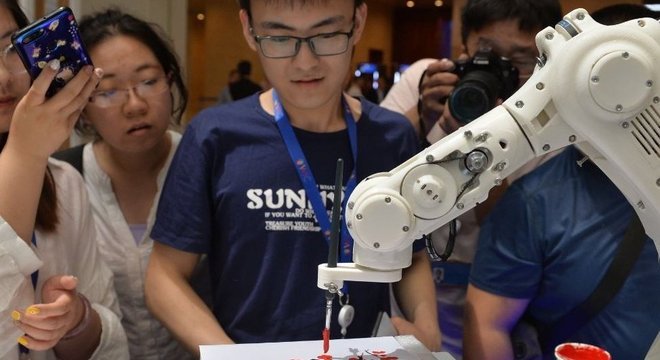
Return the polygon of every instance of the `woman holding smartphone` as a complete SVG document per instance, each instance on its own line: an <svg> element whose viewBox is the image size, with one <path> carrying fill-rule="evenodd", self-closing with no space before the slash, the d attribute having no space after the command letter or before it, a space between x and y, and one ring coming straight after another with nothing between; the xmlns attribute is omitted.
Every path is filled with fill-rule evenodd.
<svg viewBox="0 0 660 360"><path fill-rule="evenodd" d="M84 135L93 137L93 141L85 145L64 151L67 161L82 163L82 173L89 192L95 218L102 236L100 246L102 255L112 270L123 316L122 322L128 336L131 359L184 359L188 356L159 321L152 317L145 305L143 286L144 275L153 243L149 235L153 223L160 191L172 157L179 142L180 134L169 129L172 124L178 124L187 101L187 93L177 59L168 42L148 23L115 9L111 9L82 18L79 24L82 39L95 66L103 67L104 75L83 112L77 130Z"/></svg>
<svg viewBox="0 0 660 360"><path fill-rule="evenodd" d="M101 260L96 248L97 234L83 182L72 167L49 157L70 134L74 124L103 73L87 65L59 92L49 99L45 95L59 68L57 60L50 62L32 84L9 40L12 33L29 23L15 0L1 0L0 5L0 46L2 50L0 68L0 338L0 359L18 359L23 352L29 359L127 359L128 355L125 334L120 323L120 314L110 272Z"/></svg>

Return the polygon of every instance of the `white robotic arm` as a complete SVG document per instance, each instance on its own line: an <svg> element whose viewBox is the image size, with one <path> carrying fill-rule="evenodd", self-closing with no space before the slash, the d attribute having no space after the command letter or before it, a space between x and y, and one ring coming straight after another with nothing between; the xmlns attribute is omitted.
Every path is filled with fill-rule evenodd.
<svg viewBox="0 0 660 360"><path fill-rule="evenodd" d="M541 55L535 72L525 85L502 104L421 152L390 172L376 174L360 182L348 200L345 218L349 230L355 241L353 263L341 263L331 269L325 264L319 265L318 286L327 290L331 283L340 288L344 281L396 282L401 278L401 269L411 265L413 241L442 226L486 199L491 188L500 184L509 175L535 157L574 143L598 165L623 193L636 210L648 234L660 250L660 70L654 62L660 60L660 22L649 18L635 20L613 26L604 26L594 21L583 8L569 13L554 29L548 28L536 34L536 43Z"/></svg>

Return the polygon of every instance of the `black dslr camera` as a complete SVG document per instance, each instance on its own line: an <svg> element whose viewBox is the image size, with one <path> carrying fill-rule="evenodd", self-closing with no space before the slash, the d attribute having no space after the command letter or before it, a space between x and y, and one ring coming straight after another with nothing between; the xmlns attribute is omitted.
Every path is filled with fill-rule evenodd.
<svg viewBox="0 0 660 360"><path fill-rule="evenodd" d="M453 72L461 78L448 98L448 105L452 116L461 123L466 124L482 115L496 106L497 99L506 99L514 93L518 86L519 78L518 71L507 58L500 57L489 49L482 49L477 52L474 57L465 61L457 61Z"/></svg>

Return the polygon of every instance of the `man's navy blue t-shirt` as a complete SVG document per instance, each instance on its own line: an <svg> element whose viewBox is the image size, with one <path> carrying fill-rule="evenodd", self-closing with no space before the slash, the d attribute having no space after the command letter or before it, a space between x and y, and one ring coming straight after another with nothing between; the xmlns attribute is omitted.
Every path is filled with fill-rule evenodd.
<svg viewBox="0 0 660 360"><path fill-rule="evenodd" d="M577 162L583 157L575 148L570 147L529 174L514 182L483 224L470 278L473 285L487 292L508 298L531 299L526 312L536 323L546 326L554 323L588 297L604 275L629 224L633 213L632 207L615 185L590 161L578 167ZM642 359L660 329L660 268L657 251L652 240L647 237L644 248L625 283L613 300L587 324L570 335L568 341L587 343L603 347L611 353L613 359ZM543 359L554 359L554 354L546 353Z"/></svg>
<svg viewBox="0 0 660 360"><path fill-rule="evenodd" d="M223 328L235 342L289 341L319 339L324 325L324 292L317 287L317 266L327 261L328 245L320 231L313 212L273 117L265 112L260 105L257 94L240 101L202 111L188 126L173 161L164 187L152 236L155 240L184 251L208 254L209 258L213 296L212 310ZM362 100L362 115L357 122L358 142L357 173L358 180L377 172L389 171L419 151L413 128L406 118ZM317 183L327 209L331 211L336 161L340 157L345 160L344 185L354 165L346 130L330 133L316 133L294 129ZM355 318L348 330L348 337L370 337L378 312L389 309L388 285L351 282L349 286L350 302L356 309ZM332 338L340 337L335 315ZM335 302L334 314L339 310Z"/></svg>

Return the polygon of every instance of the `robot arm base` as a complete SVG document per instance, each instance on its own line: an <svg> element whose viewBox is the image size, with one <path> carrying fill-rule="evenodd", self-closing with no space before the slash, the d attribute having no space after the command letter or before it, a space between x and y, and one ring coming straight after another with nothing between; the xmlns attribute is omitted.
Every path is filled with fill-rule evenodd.
<svg viewBox="0 0 660 360"><path fill-rule="evenodd" d="M402 269L386 270L377 270L361 266L354 263L338 263L337 267L329 268L326 263L318 265L318 275L317 286L322 289L326 290L329 288L329 284L333 283L339 288L343 287L343 281L350 281L389 283L398 282L402 277Z"/></svg>

